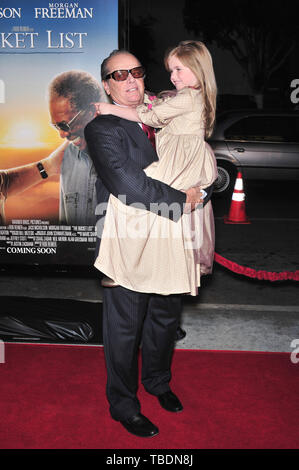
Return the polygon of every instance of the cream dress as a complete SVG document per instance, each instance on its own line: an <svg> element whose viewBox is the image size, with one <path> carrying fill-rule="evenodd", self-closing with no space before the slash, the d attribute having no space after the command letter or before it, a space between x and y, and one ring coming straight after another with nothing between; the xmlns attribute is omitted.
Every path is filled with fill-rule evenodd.
<svg viewBox="0 0 299 470"><path fill-rule="evenodd" d="M183 214L177 222L143 209L125 205L110 194L98 256L95 262L95 267L123 287L136 291L166 295L177 293L197 295L201 275L211 273L214 254L214 220L211 201L188 214ZM156 128L161 128L156 135L156 144L159 160L153 163L144 170L149 177L162 181L178 190L185 190L198 184L202 188L210 186L217 177L217 167L214 153L204 139L205 130L202 117L203 109L203 101L201 92L192 88L185 88L172 97L153 101L153 105L150 110L147 105L138 106L137 111L141 122Z"/></svg>

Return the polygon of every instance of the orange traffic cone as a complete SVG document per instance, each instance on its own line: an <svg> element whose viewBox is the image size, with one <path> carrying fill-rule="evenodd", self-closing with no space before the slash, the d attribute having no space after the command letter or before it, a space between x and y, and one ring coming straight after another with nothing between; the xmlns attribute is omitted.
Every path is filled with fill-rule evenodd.
<svg viewBox="0 0 299 470"><path fill-rule="evenodd" d="M245 212L245 194L243 188L243 184L242 173L238 172L236 180L230 208L229 215L224 217L224 223L229 224L251 224Z"/></svg>

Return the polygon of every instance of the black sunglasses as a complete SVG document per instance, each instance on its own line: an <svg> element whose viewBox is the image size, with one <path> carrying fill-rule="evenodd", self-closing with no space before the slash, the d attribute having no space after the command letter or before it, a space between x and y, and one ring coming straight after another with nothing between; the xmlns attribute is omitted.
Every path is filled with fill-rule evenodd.
<svg viewBox="0 0 299 470"><path fill-rule="evenodd" d="M64 132L70 132L71 130L71 125L83 110L80 110L69 122L63 121L56 123L51 124L56 128L56 129L61 130Z"/></svg>
<svg viewBox="0 0 299 470"><path fill-rule="evenodd" d="M134 79L135 78L144 78L145 76L145 69L143 66L139 66L133 68L129 70L117 70L109 74L105 77L105 80L112 78L116 81L125 81L128 77L130 72Z"/></svg>

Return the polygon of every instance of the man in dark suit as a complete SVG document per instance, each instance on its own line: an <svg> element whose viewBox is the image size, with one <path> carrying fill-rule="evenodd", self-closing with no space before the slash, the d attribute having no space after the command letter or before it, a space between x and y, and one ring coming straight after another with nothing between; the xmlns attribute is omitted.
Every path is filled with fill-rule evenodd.
<svg viewBox="0 0 299 470"><path fill-rule="evenodd" d="M107 370L107 394L112 418L120 422L129 432L142 437L149 437L158 434L158 428L140 412L140 403L137 397L138 379L138 346L142 343L142 382L147 392L157 397L160 405L168 411L177 412L183 409L181 402L171 390L169 384L171 377L171 362L176 331L181 311L181 295L161 295L136 292L118 286L103 288L103 339ZM110 193L116 196L125 195L127 204L140 203L149 210L154 210L159 206L172 207L171 211L161 212L161 216L170 218L175 221L179 219L186 207L185 203L190 203L192 210L201 199L200 188L190 188L186 193L176 190L161 182L147 177L143 169L158 158L154 149L141 127L136 123L108 115L97 117L86 126L85 135L90 155L98 174L97 189L99 203L107 201ZM144 102L144 70L137 58L125 51L115 51L102 63L102 78L105 91L116 105L135 107Z"/></svg>

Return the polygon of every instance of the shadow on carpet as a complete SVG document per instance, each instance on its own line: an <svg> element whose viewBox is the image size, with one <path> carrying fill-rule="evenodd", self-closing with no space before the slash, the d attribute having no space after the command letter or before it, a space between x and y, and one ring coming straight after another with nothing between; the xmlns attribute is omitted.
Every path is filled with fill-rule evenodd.
<svg viewBox="0 0 299 470"><path fill-rule="evenodd" d="M20 297L1 297L0 324L0 339L7 342L23 342L75 344L102 344L102 303L97 303L63 299L52 299Z"/></svg>

